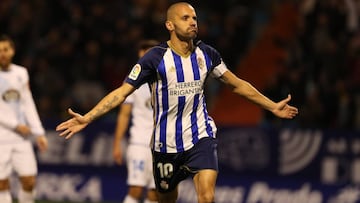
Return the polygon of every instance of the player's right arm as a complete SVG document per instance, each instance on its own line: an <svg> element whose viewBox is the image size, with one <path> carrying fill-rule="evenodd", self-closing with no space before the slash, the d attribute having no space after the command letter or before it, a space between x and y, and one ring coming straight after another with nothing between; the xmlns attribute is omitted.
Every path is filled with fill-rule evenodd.
<svg viewBox="0 0 360 203"><path fill-rule="evenodd" d="M17 120L14 119L14 120L7 118L9 117L4 116L0 116L0 125L1 127L9 129L14 131L22 136L27 136L31 134L31 130L30 129L27 125L21 124L19 124Z"/></svg>
<svg viewBox="0 0 360 203"><path fill-rule="evenodd" d="M18 124L18 123L14 118L14 120L7 118L9 117L4 116L0 116L0 126L1 126L8 129L16 129L16 128Z"/></svg>
<svg viewBox="0 0 360 203"><path fill-rule="evenodd" d="M284 99L279 102L275 102L270 99L261 93L253 86L248 82L239 78L230 71L225 71L223 75L220 78L221 81L228 85L232 88L233 92L245 98L254 103L271 112L275 115L281 118L291 119L295 117L298 113L298 108L288 105L288 103L291 99L290 95Z"/></svg>
<svg viewBox="0 0 360 203"><path fill-rule="evenodd" d="M113 155L114 159L117 164L122 164L122 155L121 142L123 139L126 133L131 115L132 108L132 104L128 103L123 103L118 114L117 120L115 133L113 145Z"/></svg>
<svg viewBox="0 0 360 203"><path fill-rule="evenodd" d="M59 136L65 136L65 139L69 139L76 133L80 131L88 125L89 123L98 118L117 106L123 103L126 97L132 93L135 89L135 87L125 82L123 85L109 93L94 107L87 113L84 116L69 109L68 111L72 118L66 121L59 124L56 128L57 131L62 131Z"/></svg>

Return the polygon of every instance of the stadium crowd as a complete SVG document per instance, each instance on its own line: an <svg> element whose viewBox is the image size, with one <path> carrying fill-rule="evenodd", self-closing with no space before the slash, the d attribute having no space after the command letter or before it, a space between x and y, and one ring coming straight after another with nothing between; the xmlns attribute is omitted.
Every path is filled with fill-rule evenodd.
<svg viewBox="0 0 360 203"><path fill-rule="evenodd" d="M79 112L85 112L109 91L120 85L137 58L136 45L141 39L150 38L162 41L167 40L167 33L163 24L167 7L174 1L162 0L127 0L87 1L83 0L73 1L69 0L57 1L35 0L31 1L21 0L2 0L0 4L0 32L11 36L16 43L17 52L15 62L27 67L31 75L31 86L42 120L51 119L59 120L68 115L63 111L71 106ZM297 120L298 126L310 128L316 127L360 130L360 34L359 30L360 0L302 0L292 2L299 8L299 16L297 36L291 43L278 45L285 46L288 52L285 69L279 75L274 75L274 79L264 91L271 98L276 100L283 98L275 92L290 92L295 95L293 103L301 110ZM277 5L286 0L260 1L242 0L244 1L228 0L220 1L210 0L205 2L191 2L197 8L200 30L198 38L218 48L229 67L236 68L247 51L256 40L262 28L270 18ZM276 125L276 119L265 114L265 121Z"/></svg>
<svg viewBox="0 0 360 203"><path fill-rule="evenodd" d="M298 3L299 16L297 36L291 43L284 45L288 51L288 58L285 62L287 68L272 81L265 92L273 97L277 97L276 93L280 89L284 92L292 92L295 96L295 102L300 110L299 118L297 122L301 127L312 128L337 129L353 129L360 130L360 34L359 29L360 1L356 0L305 0ZM268 115L268 121L274 118Z"/></svg>

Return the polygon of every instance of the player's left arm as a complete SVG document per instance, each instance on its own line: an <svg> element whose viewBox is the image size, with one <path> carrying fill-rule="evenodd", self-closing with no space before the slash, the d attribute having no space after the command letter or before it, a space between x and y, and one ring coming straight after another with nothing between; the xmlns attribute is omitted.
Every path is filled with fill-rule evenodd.
<svg viewBox="0 0 360 203"><path fill-rule="evenodd" d="M250 101L273 113L275 115L281 118L291 119L298 114L298 108L288 105L288 103L291 99L291 95L289 93L288 97L278 102L273 101L261 93L253 86L248 82L239 78L230 71L228 70L221 75L219 79L223 82L231 87L234 93L244 97Z"/></svg>
<svg viewBox="0 0 360 203"><path fill-rule="evenodd" d="M37 146L40 151L41 152L45 152L48 148L48 141L45 135L40 135L42 136L37 136L36 139Z"/></svg>
<svg viewBox="0 0 360 203"><path fill-rule="evenodd" d="M131 103L123 103L120 108L117 119L115 133L113 141L113 157L116 163L120 165L123 163L123 155L122 150L121 143L124 138L128 128L128 126L130 122L131 113L133 106Z"/></svg>
<svg viewBox="0 0 360 203"><path fill-rule="evenodd" d="M36 142L38 149L42 152L46 151L48 148L48 141L45 135L45 131L43 127L37 111L35 103L33 99L32 92L31 93L29 82L24 89L22 96L23 96L24 109L24 113L26 118L27 123L29 126L31 133L32 134L36 136Z"/></svg>
<svg viewBox="0 0 360 203"><path fill-rule="evenodd" d="M24 106L24 113L26 120L27 124L28 124L32 134L36 136L43 136L45 135L45 131L43 127L36 108L30 88L30 86L31 85L27 84L22 94L22 99Z"/></svg>

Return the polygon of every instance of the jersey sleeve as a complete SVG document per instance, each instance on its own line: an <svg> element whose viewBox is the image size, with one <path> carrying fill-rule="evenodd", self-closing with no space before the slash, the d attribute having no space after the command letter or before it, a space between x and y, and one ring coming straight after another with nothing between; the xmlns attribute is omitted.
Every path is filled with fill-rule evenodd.
<svg viewBox="0 0 360 203"><path fill-rule="evenodd" d="M150 82L156 78L156 68L158 64L158 54L156 48L152 48L141 58L138 61L132 69L129 74L125 81L126 82L130 84L136 88L139 88L142 84Z"/></svg>
<svg viewBox="0 0 360 203"><path fill-rule="evenodd" d="M223 61L221 59L221 63L215 67L214 68L212 72L211 71L211 76L215 78L219 78L220 77L228 70L227 67Z"/></svg>
<svg viewBox="0 0 360 203"><path fill-rule="evenodd" d="M210 75L215 78L218 78L224 74L228 69L225 63L224 63L220 54L217 50L210 46L203 43L201 43L202 48L205 49L206 54L207 54L211 61L211 65L212 71L211 69Z"/></svg>
<svg viewBox="0 0 360 203"><path fill-rule="evenodd" d="M15 129L18 124L18 122L17 121L13 119L9 119L8 117L4 116L0 116L0 126L2 126L8 129Z"/></svg>
<svg viewBox="0 0 360 203"><path fill-rule="evenodd" d="M29 85L29 77L27 72L26 71L27 82L23 88L22 97L23 95L22 100L24 107L24 112L27 124L28 124L30 128L33 135L38 136L45 135L45 131L40 120L35 104L33 98Z"/></svg>
<svg viewBox="0 0 360 203"><path fill-rule="evenodd" d="M125 99L124 104L132 104L134 101L134 93L136 92L134 92L131 94ZM135 91L137 91L136 89Z"/></svg>

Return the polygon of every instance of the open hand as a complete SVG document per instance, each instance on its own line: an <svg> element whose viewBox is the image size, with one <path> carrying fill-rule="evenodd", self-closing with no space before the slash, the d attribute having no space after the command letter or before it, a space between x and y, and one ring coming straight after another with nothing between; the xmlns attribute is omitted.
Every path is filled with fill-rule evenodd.
<svg viewBox="0 0 360 203"><path fill-rule="evenodd" d="M123 156L122 151L120 147L114 147L113 152L113 157L115 162L119 165L121 165L123 162Z"/></svg>
<svg viewBox="0 0 360 203"><path fill-rule="evenodd" d="M15 131L16 132L24 137L29 137L27 136L31 135L31 131L29 127L26 125L20 124L16 126Z"/></svg>
<svg viewBox="0 0 360 203"><path fill-rule="evenodd" d="M284 99L277 103L276 108L272 111L274 115L275 115L281 118L290 119L294 118L298 113L298 109L295 107L291 106L287 104L291 99L291 95L289 94L287 98Z"/></svg>
<svg viewBox="0 0 360 203"><path fill-rule="evenodd" d="M48 148L48 142L47 138L43 135L42 136L38 136L36 140L38 148L39 148L40 152L45 152Z"/></svg>
<svg viewBox="0 0 360 203"><path fill-rule="evenodd" d="M59 136L65 136L65 139L69 139L76 133L80 131L88 125L90 123L84 117L78 113L76 113L69 108L68 111L68 112L72 117L72 118L64 122L63 122L56 127L56 131L62 131Z"/></svg>

